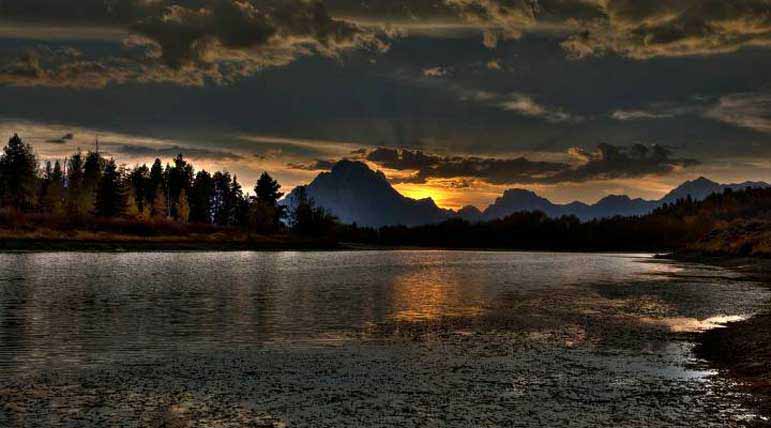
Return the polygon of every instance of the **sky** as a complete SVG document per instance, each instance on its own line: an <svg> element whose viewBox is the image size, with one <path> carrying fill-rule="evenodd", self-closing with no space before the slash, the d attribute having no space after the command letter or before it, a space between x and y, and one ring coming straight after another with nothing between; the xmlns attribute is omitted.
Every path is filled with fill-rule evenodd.
<svg viewBox="0 0 771 428"><path fill-rule="evenodd" d="M79 0L1 0L0 5L0 137L18 134L32 145L41 159L62 159L77 149L92 150L98 138L101 152L130 167L159 157L167 162L181 151L197 168L230 170L249 188L263 170L275 176L287 190L306 183L342 158L361 160L382 171L402 194L416 198L431 197L442 207L457 208L470 204L483 208L508 188L527 188L556 202L594 202L612 193L654 199L686 180L704 176L719 182L771 179L771 0Z"/></svg>

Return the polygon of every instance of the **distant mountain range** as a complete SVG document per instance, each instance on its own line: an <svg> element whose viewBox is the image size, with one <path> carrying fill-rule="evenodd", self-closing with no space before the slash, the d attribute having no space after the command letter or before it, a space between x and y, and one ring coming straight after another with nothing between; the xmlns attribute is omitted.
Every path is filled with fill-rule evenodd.
<svg viewBox="0 0 771 428"><path fill-rule="evenodd" d="M749 187L771 187L765 182L748 182L736 184L720 184L703 177L684 183L659 200L632 199L624 195L611 195L591 205L580 202L565 204L555 204L531 191L520 189L508 190L484 211L472 206L468 206L456 211L439 208L431 198L417 200L403 196L394 189L383 174L372 170L362 162L343 160L334 165L330 172L321 173L306 188L307 194L319 205L327 209L345 223L356 223L361 226L378 227L388 225L400 225L413 226L440 222L447 219L457 217L470 221L486 221L501 218L516 212L531 211L541 211L552 217L574 215L583 220L611 217L618 215L626 216L646 214L665 203L670 203L689 196L695 200L701 200L713 193L721 193L726 189L740 190ZM296 190L286 198L285 203L291 204L296 196Z"/></svg>

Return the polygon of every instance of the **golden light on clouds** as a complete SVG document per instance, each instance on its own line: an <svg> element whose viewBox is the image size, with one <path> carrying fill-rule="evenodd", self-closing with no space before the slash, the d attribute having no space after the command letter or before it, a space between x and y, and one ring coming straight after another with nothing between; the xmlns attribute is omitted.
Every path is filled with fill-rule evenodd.
<svg viewBox="0 0 771 428"><path fill-rule="evenodd" d="M415 199L422 199L431 198L438 206L446 208L457 208L451 204L452 197L453 195L446 189L433 185L425 184L401 183L393 186L403 195Z"/></svg>

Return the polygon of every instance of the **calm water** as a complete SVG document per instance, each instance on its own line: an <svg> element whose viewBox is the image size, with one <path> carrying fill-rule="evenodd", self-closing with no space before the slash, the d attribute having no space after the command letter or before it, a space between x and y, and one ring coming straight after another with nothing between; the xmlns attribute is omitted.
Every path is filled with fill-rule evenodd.
<svg viewBox="0 0 771 428"><path fill-rule="evenodd" d="M733 273L710 267L654 261L645 255L618 255L432 251L372 252L182 253L61 253L0 255L0 415L0 426L161 426L175 420L184 426L238 426L256 421L264 426L543 426L570 422L574 426L730 426L752 417L741 406L739 397L690 356L692 333L723 321L750 314L769 297L764 289Z"/></svg>

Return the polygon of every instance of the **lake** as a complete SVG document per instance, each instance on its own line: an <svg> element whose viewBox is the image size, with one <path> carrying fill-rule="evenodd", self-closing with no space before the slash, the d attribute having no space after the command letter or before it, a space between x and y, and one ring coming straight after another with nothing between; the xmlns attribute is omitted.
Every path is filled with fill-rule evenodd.
<svg viewBox="0 0 771 428"><path fill-rule="evenodd" d="M742 406L742 395L691 355L695 333L752 314L771 297L765 288L733 272L714 267L657 260L646 254L573 254L457 251L360 251L352 252L124 253L37 253L0 255L0 426L125 427L167 426L362 427L533 427L556 426L593 427L738 426L755 417Z"/></svg>

